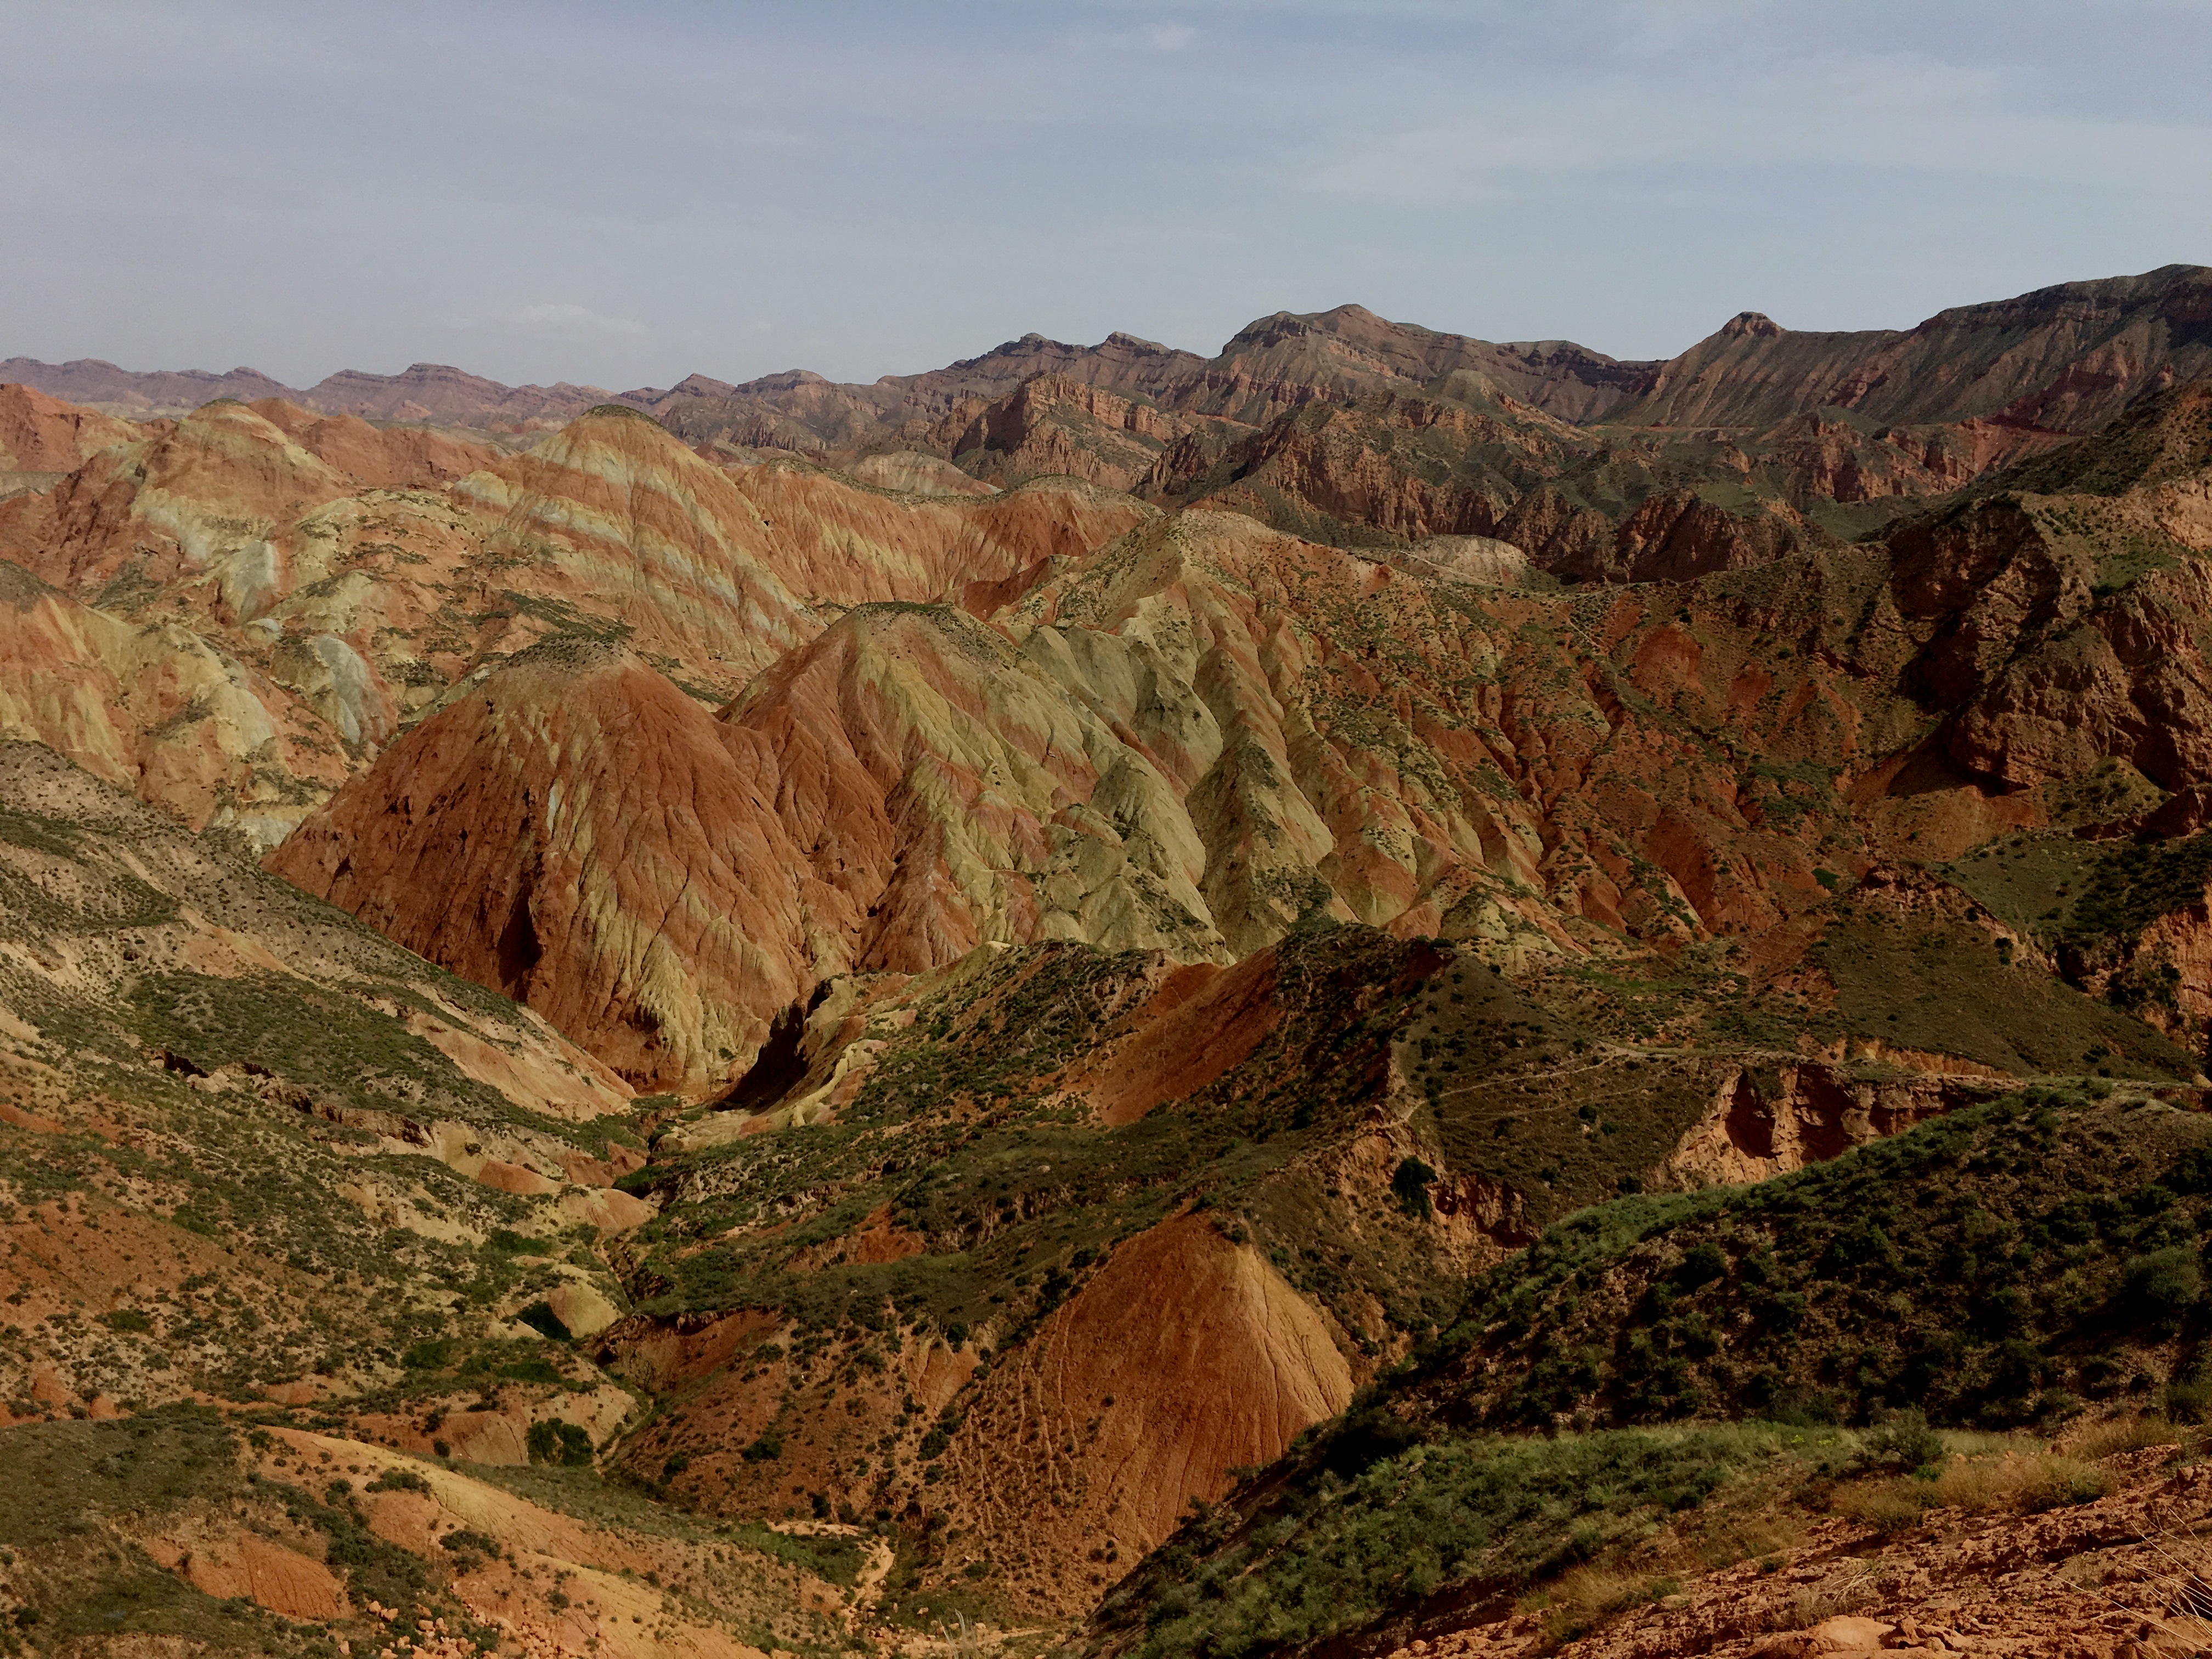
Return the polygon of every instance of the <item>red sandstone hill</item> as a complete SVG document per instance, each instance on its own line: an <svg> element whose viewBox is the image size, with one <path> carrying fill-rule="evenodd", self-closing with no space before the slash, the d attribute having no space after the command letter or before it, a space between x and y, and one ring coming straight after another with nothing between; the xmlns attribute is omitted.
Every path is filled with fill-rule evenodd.
<svg viewBox="0 0 2212 1659"><path fill-rule="evenodd" d="M1293 532L1346 544L1447 532L1497 534L1511 509L1547 493L1605 522L1581 532L1568 573L1591 574L1590 541L1613 534L1647 497L1698 482L1723 504L1808 514L1846 538L1881 521L1899 499L1940 493L2017 455L2103 425L2139 396L2208 371L2206 271L2175 265L2137 276L2061 285L2002 302L1949 309L1908 331L1799 332L1747 312L1674 359L1623 363L1564 342L1498 345L1386 320L1357 306L1258 319L1208 361L1119 336L1091 349L1028 337L943 370L842 387L804 374L634 395L685 435L837 457L889 447L935 452L994 482L1062 469L1116 483L1155 456L1142 493L1179 505L1207 499ZM1254 481L1273 456L1304 447L1335 408L1359 410L1360 438ZM1498 476L1494 429L1501 421L1515 442L1554 451L1516 476ZM1440 514L1438 492L1463 498Z"/></svg>
<svg viewBox="0 0 2212 1659"><path fill-rule="evenodd" d="M2166 456L2107 507L2175 549L2108 592L2064 498L2000 494L1906 526L1880 551L1743 546L1717 509L1658 497L1628 521L1629 574L1671 582L1584 597L1474 586L1443 564L1387 565L1263 529L1242 514L1184 511L1062 562L981 623L951 605L864 604L775 660L724 708L717 728L752 792L717 834L769 836L787 886L714 903L728 942L678 951L687 987L731 973L711 1041L686 991L654 1017L677 1036L648 1063L623 1030L663 972L647 951L695 864L708 893L735 855L689 841L664 851L672 875L594 896L578 951L520 979L501 963L514 906L449 903L422 864L489 821L504 848L556 776L658 763L609 749L608 722L539 752L516 734L562 728L561 678L535 670L487 681L483 706L514 711L465 750L498 770L459 816L417 775L434 754L441 779L478 697L465 694L345 789L278 857L278 866L459 971L523 996L614 1064L694 1091L749 1064L776 1012L825 975L943 968L979 946L1066 939L1200 961L1247 954L1318 918L1478 939L1513 962L1699 940L1809 939L1837 879L1901 854L1949 856L2003 829L2051 821L2078 781L2113 763L2179 795L2212 784L2212 679L2182 618L2206 611L2191 550L2207 542L2188 439L2202 399L2174 393L2164 422L2139 422L2074 459L2079 470L2126 445ZM619 682L666 716L622 741L697 749L714 721L635 660ZM567 485L561 534L605 568L654 569L651 532L592 531ZM597 477L635 432L654 457L665 436L617 416ZM702 494L661 498L711 501L721 477L684 456ZM812 474L769 471L791 489L823 487ZM963 509L1002 511L1024 492Z"/></svg>
<svg viewBox="0 0 2212 1659"><path fill-rule="evenodd" d="M611 646L557 638L528 649L401 738L362 781L290 836L268 866L443 966L532 1006L636 1085L649 1088L720 1073L758 1048L773 1012L804 995L822 970L804 948L810 930L840 936L853 927L836 890L817 881L771 811L772 795L706 709L633 656Z"/></svg>
<svg viewBox="0 0 2212 1659"><path fill-rule="evenodd" d="M350 770L365 765L460 677L556 634L627 641L696 690L726 697L781 651L818 632L844 605L876 599L958 600L969 591L1019 592L1054 565L1152 515L1140 503L1069 481L975 496L905 494L790 465L726 466L705 461L633 410L585 416L524 456L507 455L425 427L385 427L269 400L213 403L179 422L88 427L106 418L75 410L73 428L121 437L43 489L0 504L0 554L159 645L146 647L186 685L204 678L185 656L220 656L246 730L302 726L319 756L262 751L217 799L197 785L173 799L195 820L233 823L272 844ZM163 764L141 773L156 799L181 769ZM142 740L165 749L186 728L156 726ZM180 771L207 776L205 755ZM112 748L88 739L80 759Z"/></svg>
<svg viewBox="0 0 2212 1659"><path fill-rule="evenodd" d="M1256 325L1207 409L1174 406L1181 356L1127 340L1091 381L1078 354L1031 341L917 398L878 469L679 439L634 410L590 409L522 453L264 399L139 427L1 514L0 726L77 759L21 764L0 817L0 1132L16 1170L96 1172L10 1212L38 1261L38 1308L98 1307L0 1346L9 1415L204 1397L268 1416L289 1401L392 1445L524 1461L530 1425L716 1519L895 1531L892 1576L854 1589L913 1622L983 1595L1001 1620L1077 1617L1143 1552L1454 1322L1467 1281L1566 1220L1618 1256L1555 1291L1566 1389L1583 1364L1752 1389L1740 1321L1675 1319L1674 1259L1637 1231L1710 1185L1761 1182L1869 1147L1968 1109L2021 1139L1943 1165L1924 1215L2002 1275L2012 1240L2125 1223L2106 1255L2196 1259L2173 1211L2201 1176L2144 1164L2110 1214L2005 1205L2094 1092L2126 1142L2100 1170L2188 1121L2212 1017L2212 583L2203 386L2131 391L2123 418L2085 439L2002 418L1869 429L1854 404L1791 416L1780 436L1577 424L1449 341L1345 312ZM2186 282L2161 276L1966 319L2026 343L2011 367L1960 348L1960 386L2039 374L2113 324L2180 361ZM1822 1225L1790 1269L1866 1268L1869 1301L1790 1362L1804 1387L1866 1386L1861 1328L1921 1315L1959 1274L1897 1273L1869 1236ZM2179 1336L2114 1337L2127 1367L2049 1373L2142 1401L2189 1375ZM1842 357L1744 320L1717 380ZM106 786L274 846L266 866L353 915L341 915ZM947 450L1013 488L952 495L912 434L924 416ZM1894 484L1901 516L1856 544L1825 514ZM793 410L857 432L869 403L793 377ZM1514 1304L1482 1322L1485 1352L1552 1358ZM1594 399L1636 368L1527 349ZM1144 457L1153 503L1030 464L1121 471ZM142 1261L180 1264L152 1308L128 1300ZM2064 1291L2084 1332L2137 1304ZM2012 1365L2014 1337L1959 1346L1972 1365ZM2042 1334L2000 1278L1978 1300Z"/></svg>
<svg viewBox="0 0 2212 1659"><path fill-rule="evenodd" d="M99 450L139 436L137 429L125 422L76 407L19 384L0 383L0 471L59 473L72 471Z"/></svg>
<svg viewBox="0 0 2212 1659"><path fill-rule="evenodd" d="M777 969L733 978L712 1041L695 1014L666 1012L672 1046L623 1052L639 1074L700 1088L743 1068L779 1011L823 973L939 967L981 943L1068 939L1205 957L1250 951L1313 915L1487 937L1511 954L1590 949L1599 928L1646 940L1753 935L1820 903L1816 872L1887 855L1903 836L1954 848L2044 811L2016 792L2058 787L2114 757L2168 792L2200 783L2193 647L2163 617L2196 607L2187 552L2203 538L2186 431L2201 399L2177 392L2075 459L2020 474L2051 494L2125 444L2167 457L2107 485L2104 513L2179 549L2111 579L2065 508L2003 491L1900 531L1883 554L1830 550L1780 514L1753 521L1690 493L1652 497L1584 552L1550 541L1559 569L1696 584L1678 602L1480 589L1434 561L1383 565L1215 513L1157 519L1126 498L1067 483L963 499L872 490L797 463L714 465L632 411L595 413L516 458L275 405L222 404L92 460L52 490L0 508L0 539L67 594L120 609L162 677L221 677L222 720L199 726L164 717L195 694L106 695L124 725L99 735L31 693L47 662L111 685L124 648L88 623L24 639L22 725L190 813L276 841L349 775L374 799L411 799L413 750L385 751L431 711L474 706L461 688L540 639L580 637L625 644L639 681L729 703L722 724L800 876L845 897L803 924L784 897L749 899L729 925ZM656 970L623 940L659 926L650 884L605 895L589 948L529 986L613 1043ZM349 799L318 830L346 840L350 905L409 914L419 860L451 828ZM500 988L523 988L498 965L513 905L422 907L410 942ZM1427 404L1441 428L1488 431L1502 481L1570 429L1517 428ZM1839 793L1804 799L1743 770L1746 754L1825 769ZM1304 415L1322 457L1362 409ZM1263 490L1306 452L1276 448L1242 483ZM1781 657L1757 640L1808 627L1813 647ZM527 796L534 762L508 758L500 790ZM2128 642L2148 629L2172 644L2151 661ZM482 460L441 495L421 487ZM1904 742L1934 708L1935 735Z"/></svg>

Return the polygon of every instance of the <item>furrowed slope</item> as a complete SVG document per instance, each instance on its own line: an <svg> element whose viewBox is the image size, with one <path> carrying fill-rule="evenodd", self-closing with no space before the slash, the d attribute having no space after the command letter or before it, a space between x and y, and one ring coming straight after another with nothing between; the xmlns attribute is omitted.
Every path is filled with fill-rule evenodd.
<svg viewBox="0 0 2212 1659"><path fill-rule="evenodd" d="M1049 569L1150 515L1139 503L1063 480L976 501L905 495L827 476L708 465L633 411L583 417L529 457L508 458L421 427L382 428L267 399L252 408L222 403L102 451L46 491L0 504L0 552L100 617L70 627L124 643L68 647L69 659L99 656L106 668L64 670L64 686L93 673L112 723L144 707L135 737L72 738L51 712L27 725L107 776L135 744L141 787L198 823L218 820L272 846L334 787L442 701L456 681L553 635L627 642L686 684L726 697L781 650L813 635L845 605L878 599L940 600L1021 590ZM64 648L21 606L10 651L30 672ZM51 702L64 693L34 684L22 695Z"/></svg>
<svg viewBox="0 0 2212 1659"><path fill-rule="evenodd" d="M529 1424L567 1412L595 1443L609 1437L629 1410L627 1397L586 1369L537 1366L521 1392L439 1435L422 1424L465 1384L403 1357L422 1340L459 1366L481 1352L484 1376L539 1340L520 1314L592 1329L612 1322L621 1292L585 1241L636 1224L647 1211L611 1184L634 1165L629 1088L526 1011L452 976L34 744L0 744L0 1139L1 1209L19 1321L0 1355L0 1400L9 1419L141 1412L167 1403L277 1402L425 1450L443 1437L479 1460L521 1462Z"/></svg>
<svg viewBox="0 0 2212 1659"><path fill-rule="evenodd" d="M695 1083L743 1067L766 1035L768 1018L809 989L818 972L808 944L818 939L832 968L859 919L836 889L817 882L770 809L771 797L706 709L637 659L611 646L553 640L526 652L418 726L270 857L268 867L450 969L528 1004L639 1085Z"/></svg>
<svg viewBox="0 0 2212 1659"><path fill-rule="evenodd" d="M346 768L324 724L273 682L183 626L156 621L137 626L74 601L17 566L0 560L0 736L42 742L96 775L167 805L195 828L214 825L269 841L288 830L305 805L343 781Z"/></svg>

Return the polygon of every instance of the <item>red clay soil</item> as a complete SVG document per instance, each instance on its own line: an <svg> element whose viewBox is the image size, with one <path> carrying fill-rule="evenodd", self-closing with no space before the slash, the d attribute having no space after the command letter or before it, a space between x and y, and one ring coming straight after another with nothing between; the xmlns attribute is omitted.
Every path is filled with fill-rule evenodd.
<svg viewBox="0 0 2212 1659"><path fill-rule="evenodd" d="M64 402L19 384L0 385L0 470L42 472L72 471L99 449L147 435L153 430Z"/></svg>
<svg viewBox="0 0 2212 1659"><path fill-rule="evenodd" d="M277 398L257 400L249 406L319 459L369 488L418 488L446 483L495 464L501 458L498 451L426 427L375 428L355 415L321 416Z"/></svg>
<svg viewBox="0 0 2212 1659"><path fill-rule="evenodd" d="M807 936L854 928L843 896L818 884L708 712L646 665L617 648L565 640L535 648L412 731L272 854L267 866L445 967L533 1006L564 1033L641 1087L728 1074L749 1061L774 1015L812 985Z"/></svg>
<svg viewBox="0 0 2212 1659"><path fill-rule="evenodd" d="M1090 1102L1105 1125L1117 1127L1136 1121L1164 1102L1186 1097L1216 1080L1247 1059L1279 1020L1282 1010L1273 1001L1278 952L1272 946L1228 967L1206 963L1174 968L1109 1049L1085 1064L1068 1086Z"/></svg>
<svg viewBox="0 0 2212 1659"><path fill-rule="evenodd" d="M1202 1215L1174 1219L1122 1245L1081 1291L985 1381L947 1455L946 1505L974 1530L975 1553L989 1555L1022 1596L1041 1610L1075 1611L1126 1566L1083 1572L1079 1560L1087 1547L1127 1562L1168 1536L1191 1497L1216 1499L1228 1488L1230 1468L1267 1463L1302 1430L1344 1407L1353 1391L1352 1370L1318 1316L1249 1245L1232 1244Z"/></svg>

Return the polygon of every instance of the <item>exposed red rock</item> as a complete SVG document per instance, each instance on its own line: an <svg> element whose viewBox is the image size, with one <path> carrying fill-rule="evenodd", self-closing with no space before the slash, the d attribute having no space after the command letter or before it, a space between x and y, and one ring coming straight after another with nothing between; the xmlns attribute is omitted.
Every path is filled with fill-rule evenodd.
<svg viewBox="0 0 2212 1659"><path fill-rule="evenodd" d="M427 488L448 483L493 464L499 457L493 449L424 427L374 428L355 415L319 416L280 399L269 398L248 405L315 456L349 477L358 488Z"/></svg>
<svg viewBox="0 0 2212 1659"><path fill-rule="evenodd" d="M217 403L179 424L129 428L131 441L69 475L49 492L0 504L0 550L83 602L113 608L135 628L182 628L249 677L276 725L313 733L328 763L283 762L284 799L255 831L273 842L344 775L365 763L462 674L562 631L628 639L696 684L731 694L773 655L822 628L820 608L881 598L932 599L1042 571L1150 515L1135 502L1070 483L969 499L884 495L823 474L709 465L633 412L587 417L532 458L510 458L426 428L385 428L266 399L254 408ZM178 799L179 809L204 818L206 802Z"/></svg>
<svg viewBox="0 0 2212 1659"><path fill-rule="evenodd" d="M328 792L347 775L342 758L322 747L318 721L272 683L184 629L159 623L137 628L75 602L14 564L0 560L0 737L42 742L97 776L168 805L194 828L214 824L236 828L252 838L272 842L289 829L301 789Z"/></svg>
<svg viewBox="0 0 2212 1659"><path fill-rule="evenodd" d="M757 769L706 709L633 656L611 647L553 640L467 690L388 750L372 770L273 854L268 866L440 963L532 1006L636 1085L661 1086L725 1076L750 1060L775 1012L805 993L817 973L815 951L834 954L860 919L835 888L817 879L779 821Z"/></svg>
<svg viewBox="0 0 2212 1659"><path fill-rule="evenodd" d="M1175 1219L1122 1246L1076 1297L982 1385L946 1458L959 1480L952 1510L973 1529L975 1555L1073 1556L1095 1541L1135 1555L1164 1540L1192 1498L1214 1499L1229 1487L1229 1469L1272 1462L1301 1430L1342 1408L1352 1395L1352 1371L1316 1313L1249 1245L1233 1245L1204 1218ZM1035 1597L1072 1611L1089 1604L1087 1586Z"/></svg>
<svg viewBox="0 0 2212 1659"><path fill-rule="evenodd" d="M1192 420L1082 382L1044 374L1024 382L1017 390L970 416L963 404L940 422L934 435L956 461L965 459L982 476L999 481L1054 474L1073 476L1118 489L1128 489L1145 477L1162 448L1193 428Z"/></svg>
<svg viewBox="0 0 2212 1659"><path fill-rule="evenodd" d="M61 401L21 385L0 383L0 472L63 472L75 470L99 450L139 437L139 430L125 422Z"/></svg>
<svg viewBox="0 0 2212 1659"><path fill-rule="evenodd" d="M1194 1094L1244 1061L1277 1022L1281 1010L1273 1002L1274 952L1265 949L1228 968L1208 964L1183 964L1165 974L1158 989L1131 1018L1124 1032L1085 1060L1066 1086L1089 1103L1106 1125L1115 1127L1133 1121L1160 1103Z"/></svg>
<svg viewBox="0 0 2212 1659"><path fill-rule="evenodd" d="M243 404L221 401L206 406L173 428L102 453L46 495L0 506L0 553L71 592L85 592L112 580L128 562L139 580L159 584L185 582L215 590L212 602L227 619L244 622L276 592L277 537L310 509L349 493L352 480L291 441L281 428Z"/></svg>
<svg viewBox="0 0 2212 1659"><path fill-rule="evenodd" d="M844 469L849 477L873 487L919 495L979 495L990 494L995 487L968 475L939 457L908 451L873 454L859 459Z"/></svg>
<svg viewBox="0 0 2212 1659"><path fill-rule="evenodd" d="M144 1148L219 1106L284 1150L283 1191L340 1194L350 1248L482 1269L404 1316L485 1346L467 1355L299 1289L319 1260L299 1227L270 1320L343 1326L327 1356L264 1351L235 1383L408 1446L519 1463L556 1411L644 1487L738 1519L900 1529L913 1598L979 1584L1024 1616L1079 1612L1123 1562L1451 1323L1455 1287L1585 1206L1643 1190L1634 1229L1702 1186L1766 1180L2040 1079L2046 1099L2112 1085L2136 1124L2185 1125L2212 1009L2212 903L2194 834L2212 797L2212 393L2140 392L2189 359L2193 276L2169 273L1936 320L1907 336L1802 337L1749 313L1672 365L1618 364L1559 343L1494 348L1345 309L1262 319L1211 362L1123 338L1089 352L1031 338L943 373L853 389L800 374L652 394L696 448L633 409L592 407L526 453L266 398L123 434L24 399L38 442L95 444L52 490L1 507L0 720L199 823L283 840L266 865L530 1015L383 943L132 805L141 848L76 840L97 785L10 797L3 1133ZM181 1187L140 1214L120 1182L37 1278L31 1343L0 1351L9 1415L161 1397L125 1317L79 1340L70 1297L169 1333L173 1316L124 1305L138 1257L214 1272ZM416 1407L428 1377L543 1385L459 1428ZM495 392L422 369L361 392L386 418ZM1638 1618L1652 1639L1737 1639L1715 1597ZM385 1532L428 1543L438 1505L412 1489L375 1495ZM78 1223L57 1196L6 1222L22 1243ZM80 1028L129 1088L58 1070ZM216 990L252 975L283 1055ZM2123 1204L2134 1251L2195 1236ZM386 1166L411 1156L453 1176L435 1201ZM2048 1377L2021 1382L2011 1413L2070 1410ZM1141 465L1162 508L1047 469L1126 480ZM665 1407L617 1443L630 1401L603 1364ZM2061 429L2125 397L2128 416L2083 442ZM1639 1231L1625 1246L1655 1286L1674 1268ZM1619 1287L1594 1273L1578 1304L1591 1321ZM2043 1111L1984 1121L2041 1136Z"/></svg>

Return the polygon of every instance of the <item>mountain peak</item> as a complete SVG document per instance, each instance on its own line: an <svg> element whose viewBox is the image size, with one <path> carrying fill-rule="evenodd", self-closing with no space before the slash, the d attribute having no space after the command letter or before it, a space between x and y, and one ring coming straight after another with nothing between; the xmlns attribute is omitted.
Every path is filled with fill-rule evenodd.
<svg viewBox="0 0 2212 1659"><path fill-rule="evenodd" d="M1786 332L1784 329L1764 313L1753 311L1744 311L1731 319L1718 332L1723 337L1777 337Z"/></svg>
<svg viewBox="0 0 2212 1659"><path fill-rule="evenodd" d="M670 395L701 397L727 397L737 391L737 386L695 372L672 387Z"/></svg>

